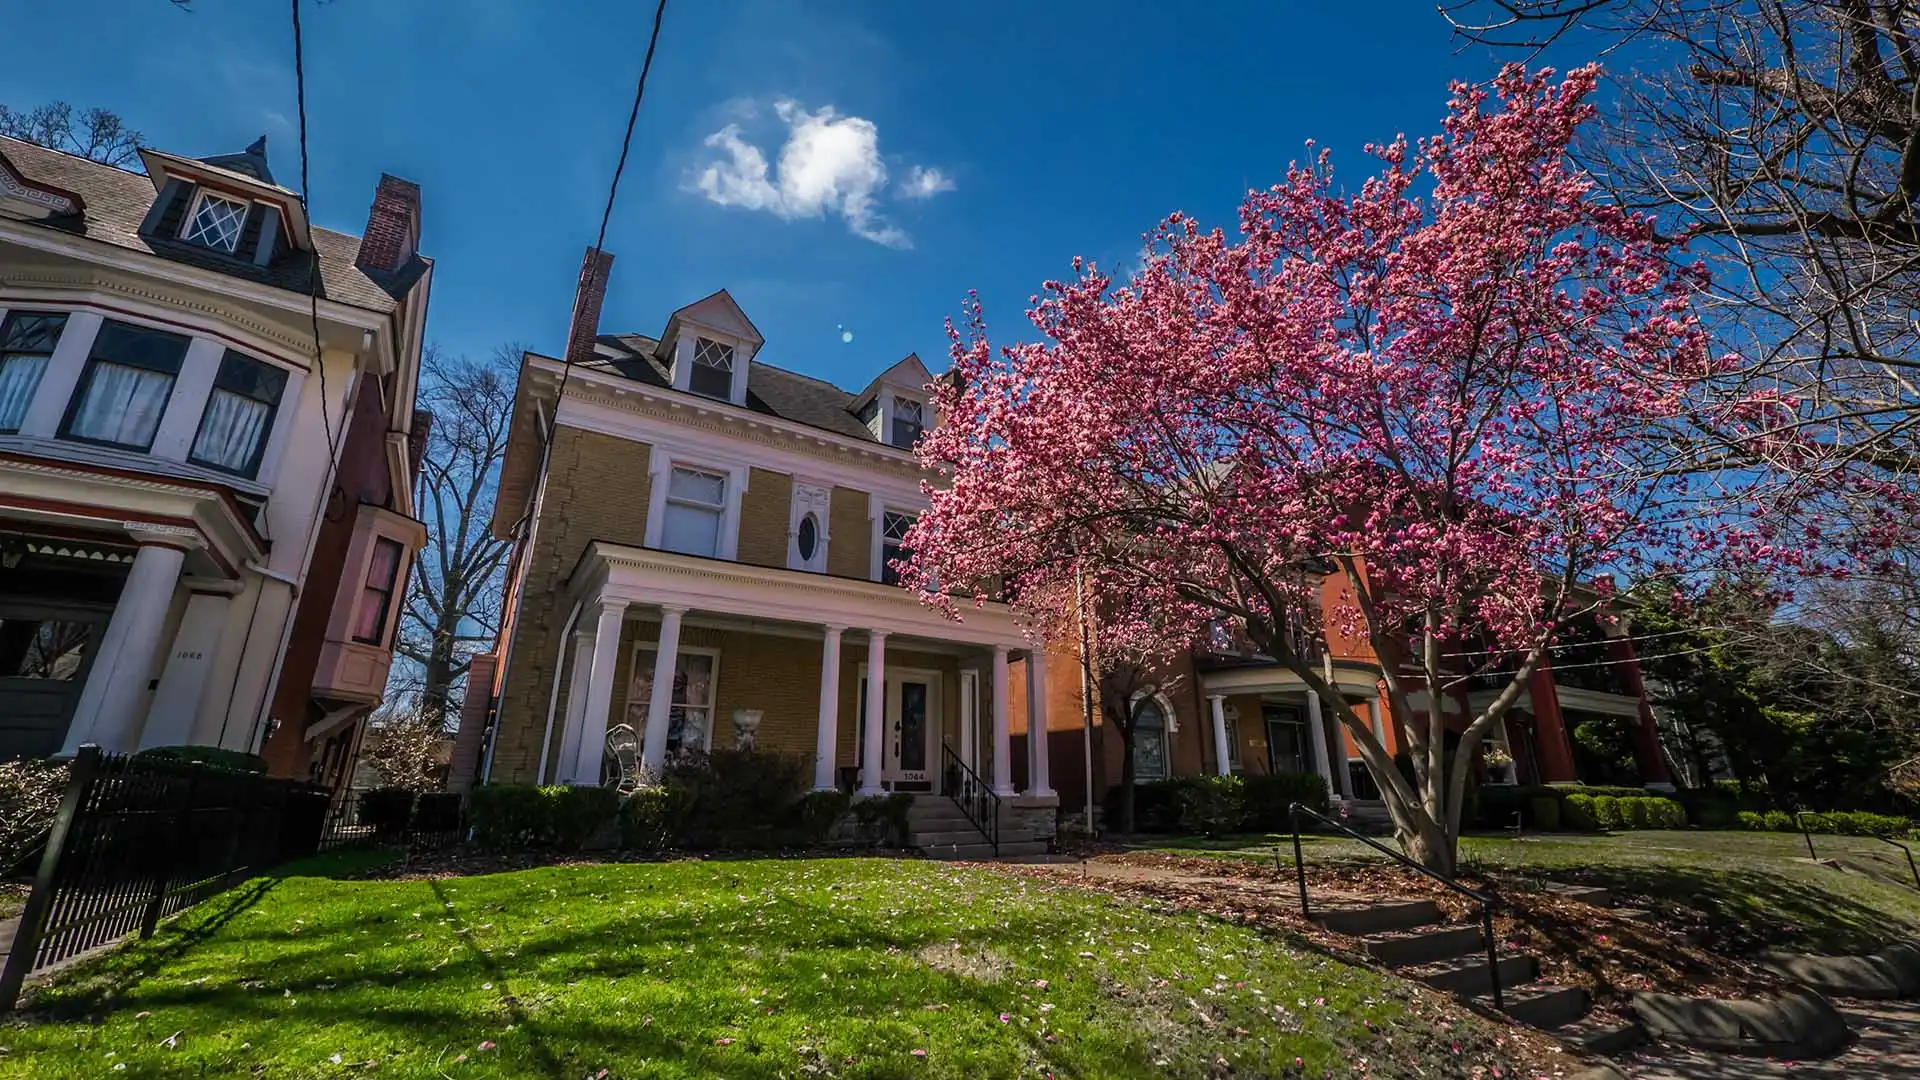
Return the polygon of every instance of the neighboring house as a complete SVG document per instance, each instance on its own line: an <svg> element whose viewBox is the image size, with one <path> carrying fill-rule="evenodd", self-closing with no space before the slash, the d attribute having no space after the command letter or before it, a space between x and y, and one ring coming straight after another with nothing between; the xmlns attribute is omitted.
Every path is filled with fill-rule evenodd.
<svg viewBox="0 0 1920 1080"><path fill-rule="evenodd" d="M815 787L942 793L961 775L942 767L947 751L1007 796L1014 795L1009 737L1014 662L1025 658L1026 643L1004 606L966 607L962 622L948 620L893 582L900 537L926 502L912 445L931 417L928 371L910 354L855 393L765 361L763 337L727 292L719 291L668 314L657 336L596 333L611 257L588 252L564 360L528 353L522 365L492 528L515 542L499 647L476 662L475 672L497 672L490 701L470 692L451 783L458 789L477 767L483 782L601 784L609 731L627 724L638 742L637 763L655 776L672 755L743 745L809 757ZM1027 804L1053 814L1044 758L1031 768ZM491 722L484 752L473 731Z"/></svg>
<svg viewBox="0 0 1920 1080"><path fill-rule="evenodd" d="M1224 619L1176 661L1172 690L1153 696L1136 732L1135 777L1141 783L1181 776L1313 772L1326 780L1331 795L1362 815L1385 813L1376 788L1345 725L1295 673L1254 650ZM1605 634L1587 620L1556 648L1553 659L1541 665L1486 744L1507 750L1512 765L1480 770L1484 783L1606 783L1616 777L1582 776L1571 733L1580 721L1615 718L1629 733L1639 780L1653 787L1672 786L1654 719L1623 621ZM1406 741L1385 700L1379 661L1364 637L1343 636L1330 612L1341 600L1341 581L1330 577L1321 586L1324 634L1302 635L1296 647L1323 667L1330 681L1360 711L1389 753L1401 753ZM1078 810L1087 800L1087 729L1078 641L1051 642L1046 711L1054 782L1066 810ZM1095 804L1120 779L1122 743L1093 709L1092 793ZM1449 730L1458 731L1506 685L1505 675L1476 676L1446 709ZM1426 694L1416 688L1408 699L1417 716L1425 717ZM1025 743L1029 727L1016 717L1016 743Z"/></svg>
<svg viewBox="0 0 1920 1080"><path fill-rule="evenodd" d="M362 238L307 226L302 196L274 182L262 139L242 153L196 159L143 149L141 171L126 170L0 137L0 757L65 755L90 742L116 752L188 743L264 753L276 773L341 781L365 713L381 700L402 589L422 531L408 495L423 424L413 408L432 264L417 253L421 200L415 184L382 176Z"/></svg>

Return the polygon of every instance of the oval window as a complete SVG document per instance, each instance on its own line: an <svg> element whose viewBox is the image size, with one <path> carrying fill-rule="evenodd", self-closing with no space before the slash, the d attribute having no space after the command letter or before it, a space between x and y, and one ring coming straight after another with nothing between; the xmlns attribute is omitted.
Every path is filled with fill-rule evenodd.
<svg viewBox="0 0 1920 1080"><path fill-rule="evenodd" d="M798 554L803 562L812 562L816 551L818 539L818 527L815 515L809 512L802 518L797 533L797 542Z"/></svg>

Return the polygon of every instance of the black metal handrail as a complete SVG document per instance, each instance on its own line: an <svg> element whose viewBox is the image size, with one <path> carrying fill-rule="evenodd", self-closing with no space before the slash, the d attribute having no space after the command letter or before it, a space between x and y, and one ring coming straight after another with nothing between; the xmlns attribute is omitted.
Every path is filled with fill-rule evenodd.
<svg viewBox="0 0 1920 1080"><path fill-rule="evenodd" d="M1797 809L1791 812L1796 825L1801 831L1809 853L1809 859L1817 862L1818 859L1810 833L1802 819L1813 812Z"/></svg>
<svg viewBox="0 0 1920 1080"><path fill-rule="evenodd" d="M1906 844L1887 836L1876 833L1868 833L1864 835L1899 848L1904 852L1915 881L1916 888L1920 890L1920 867L1916 867L1912 849Z"/></svg>
<svg viewBox="0 0 1920 1080"><path fill-rule="evenodd" d="M979 830L991 846L996 858L1000 851L1000 797L958 756L953 747L942 744L942 757L945 793L955 802L969 822Z"/></svg>
<svg viewBox="0 0 1920 1080"><path fill-rule="evenodd" d="M1498 966L1497 946L1492 919L1492 910L1499 902L1496 896L1467 887L1450 876L1422 865L1344 824L1329 818L1299 803L1290 805L1290 818L1293 828L1293 845L1302 917L1311 917L1306 882L1301 836L1301 815L1306 816L1362 842L1394 860L1434 880L1480 905L1483 935L1486 944L1488 977L1496 1010L1504 1012L1503 990Z"/></svg>

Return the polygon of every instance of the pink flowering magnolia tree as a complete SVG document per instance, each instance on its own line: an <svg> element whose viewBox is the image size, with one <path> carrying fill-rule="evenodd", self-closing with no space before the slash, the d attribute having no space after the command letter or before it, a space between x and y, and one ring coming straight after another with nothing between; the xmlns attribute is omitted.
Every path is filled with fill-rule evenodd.
<svg viewBox="0 0 1920 1080"><path fill-rule="evenodd" d="M1368 148L1379 168L1356 189L1336 188L1326 153L1290 169L1283 184L1247 195L1234 236L1173 215L1152 235L1148 264L1125 284L1076 261L1074 281L1049 283L1031 315L1043 340L995 348L975 302L966 334L954 331L954 376L935 387L942 423L919 444L923 461L948 475L910 535L909 585L962 619L953 583L998 582L1016 607L1042 608L1078 575L1115 597L1113 616L1152 622L1116 632L1193 643L1207 620L1224 616L1323 700L1351 737L1383 795L1405 852L1430 868L1452 869L1466 781L1476 750L1521 695L1561 625L1605 602L1613 574L1643 577L1681 560L1699 540L1687 486L1660 467L1657 449L1685 420L1691 386L1713 367L1708 336L1688 306L1701 272L1680 265L1646 220L1606 204L1566 154L1577 127L1590 116L1596 69L1530 73L1512 66L1487 87L1455 85L1441 136ZM1380 690L1408 741L1412 780L1396 768L1363 712L1328 683L1317 645L1327 619L1381 657ZM1473 673L1498 672L1498 693L1468 698L1461 687ZM1339 577L1339 603L1321 602L1325 576ZM1445 711L1462 737L1449 753Z"/></svg>

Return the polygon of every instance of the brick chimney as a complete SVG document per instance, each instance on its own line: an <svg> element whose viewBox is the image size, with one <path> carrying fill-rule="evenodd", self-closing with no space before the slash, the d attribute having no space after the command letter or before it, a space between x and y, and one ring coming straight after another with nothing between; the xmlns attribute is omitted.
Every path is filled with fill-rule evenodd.
<svg viewBox="0 0 1920 1080"><path fill-rule="evenodd" d="M612 254L590 247L585 252L578 282L564 360L573 364L588 362L594 358L595 341L613 259Z"/></svg>
<svg viewBox="0 0 1920 1080"><path fill-rule="evenodd" d="M405 264L417 251L421 221L421 196L418 184L383 173L378 183L355 263L362 270L391 273Z"/></svg>

